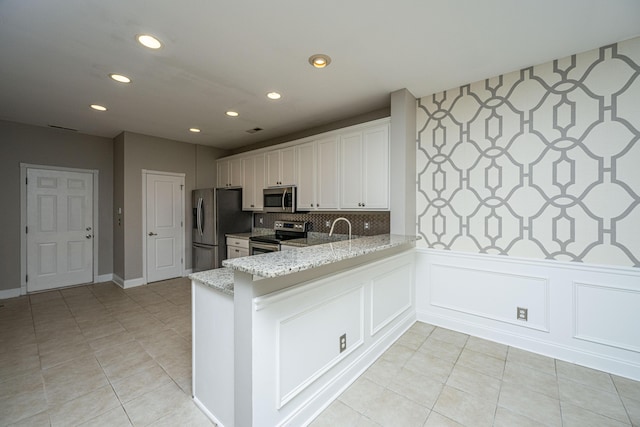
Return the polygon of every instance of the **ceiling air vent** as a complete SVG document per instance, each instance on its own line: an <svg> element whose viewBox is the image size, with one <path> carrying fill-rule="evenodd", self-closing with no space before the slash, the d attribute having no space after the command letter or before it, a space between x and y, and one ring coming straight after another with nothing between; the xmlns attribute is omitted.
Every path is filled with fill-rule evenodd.
<svg viewBox="0 0 640 427"><path fill-rule="evenodd" d="M257 127L256 128L250 129L246 131L247 133L252 134L256 133L263 130L263 128Z"/></svg>
<svg viewBox="0 0 640 427"><path fill-rule="evenodd" d="M79 130L75 129L61 126L53 125L50 124L47 126L53 128L58 129L70 131L76 132Z"/></svg>

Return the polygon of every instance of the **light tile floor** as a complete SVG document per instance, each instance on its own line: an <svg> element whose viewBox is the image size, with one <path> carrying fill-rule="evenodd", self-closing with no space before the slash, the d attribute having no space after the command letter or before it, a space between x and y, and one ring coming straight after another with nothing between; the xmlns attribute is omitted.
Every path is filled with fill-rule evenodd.
<svg viewBox="0 0 640 427"><path fill-rule="evenodd" d="M84 286L0 301L0 425L47 426L79 425L96 426L212 426L191 400L191 350L190 285L188 279L176 279L124 291L113 283ZM640 426L640 383L422 323L416 323L364 374L313 422L311 426L542 426Z"/></svg>

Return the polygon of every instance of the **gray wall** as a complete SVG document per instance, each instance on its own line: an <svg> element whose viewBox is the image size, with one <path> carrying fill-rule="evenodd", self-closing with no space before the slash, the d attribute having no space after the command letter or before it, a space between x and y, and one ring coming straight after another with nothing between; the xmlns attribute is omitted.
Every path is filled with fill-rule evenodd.
<svg viewBox="0 0 640 427"><path fill-rule="evenodd" d="M98 275L110 274L113 270L113 226L111 213L113 196L113 141L107 138L85 135L73 132L0 121L0 182L3 206L0 210L0 240L2 244L2 256L0 256L0 290L20 288L20 184L20 163L87 169L99 170L99 192L98 209L99 233L98 246L99 256Z"/></svg>
<svg viewBox="0 0 640 427"><path fill-rule="evenodd" d="M124 241L124 228L123 215L118 213L117 209L124 207L124 190L125 186L124 181L124 131L114 139L114 148L113 152L114 160L113 166L114 170L113 185L113 207L112 211L114 220L113 221L113 274L118 277L123 278L125 269L124 262L125 258Z"/></svg>
<svg viewBox="0 0 640 427"><path fill-rule="evenodd" d="M117 203L122 203L122 206L114 205L115 213L120 206L122 210L122 223L121 230L116 226L116 235L122 233L122 239L116 238L117 246L113 247L117 258L123 257L123 269L114 270L119 277L125 280L131 280L143 277L142 212L142 169L147 170L180 173L185 173L185 268L191 268L191 192L197 185L200 187L213 186L216 177L215 160L227 152L222 150L129 132L125 132L116 138L115 148L116 154L116 163L122 157L122 174L118 164L117 173L124 176L115 190ZM118 219L116 214L116 224Z"/></svg>

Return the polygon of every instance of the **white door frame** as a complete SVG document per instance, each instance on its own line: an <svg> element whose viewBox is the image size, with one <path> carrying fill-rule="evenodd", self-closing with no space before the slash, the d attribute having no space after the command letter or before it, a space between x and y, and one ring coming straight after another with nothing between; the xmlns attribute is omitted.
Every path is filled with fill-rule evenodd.
<svg viewBox="0 0 640 427"><path fill-rule="evenodd" d="M181 277L183 277L185 273L186 251L185 232L186 234L185 201L186 185L185 184L185 173L177 173L142 169L142 242L142 264L143 270L142 272L144 284L148 283L147 278L147 213L146 209L147 205L147 176L148 174L178 177L182 178L182 184L185 188L183 188L181 199L181 212L182 216L181 220L183 225L182 230L182 236L181 240L182 244L182 257L183 261L181 264Z"/></svg>
<svg viewBox="0 0 640 427"><path fill-rule="evenodd" d="M20 240L20 260L21 284L20 295L27 295L27 284L26 280L27 270L27 239L26 235L27 219L27 189L26 182L28 169L36 169L51 170L65 172L70 172L89 173L93 174L93 274L93 283L98 282L98 275L99 267L98 263L99 257L98 251L99 229L98 213L99 197L98 188L99 170L62 167L50 165L43 165L24 163L20 163Z"/></svg>

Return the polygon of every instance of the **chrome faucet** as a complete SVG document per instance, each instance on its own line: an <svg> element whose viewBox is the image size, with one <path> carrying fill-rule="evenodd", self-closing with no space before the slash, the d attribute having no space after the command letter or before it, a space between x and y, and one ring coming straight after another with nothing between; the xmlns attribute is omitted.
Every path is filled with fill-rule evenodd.
<svg viewBox="0 0 640 427"><path fill-rule="evenodd" d="M334 220L331 226L330 232L329 233L329 237L331 237L333 233L335 224L339 221L342 220L343 220L348 223L349 240L351 240L352 227L350 221L347 219L343 217L339 217Z"/></svg>

